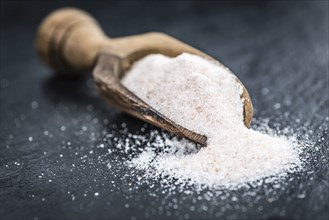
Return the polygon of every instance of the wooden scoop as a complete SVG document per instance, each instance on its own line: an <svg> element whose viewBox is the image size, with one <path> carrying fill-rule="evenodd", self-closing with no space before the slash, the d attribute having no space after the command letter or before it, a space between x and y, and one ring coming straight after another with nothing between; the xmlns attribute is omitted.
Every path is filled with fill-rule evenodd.
<svg viewBox="0 0 329 220"><path fill-rule="evenodd" d="M63 8L55 11L45 18L39 28L37 35L37 49L42 60L57 72L63 72L71 74L75 74L93 68L93 77L100 93L108 103L119 108L123 111L147 122L173 133L205 146L207 138L205 135L193 132L181 126L160 113L140 99L121 84L120 80L124 74L131 66L133 62L149 54L158 53L173 57L185 52L197 55L209 59L214 59L204 53L166 34L154 32L138 35L116 38L108 38L103 32L95 19L85 12L74 8ZM247 91L240 81L238 82L243 86L244 110L244 123L249 128L252 117L253 111L251 100Z"/></svg>

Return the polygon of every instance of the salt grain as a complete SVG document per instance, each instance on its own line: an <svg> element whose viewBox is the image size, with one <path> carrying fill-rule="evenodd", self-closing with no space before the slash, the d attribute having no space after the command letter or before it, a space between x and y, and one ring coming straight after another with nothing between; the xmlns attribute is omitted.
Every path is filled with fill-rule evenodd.
<svg viewBox="0 0 329 220"><path fill-rule="evenodd" d="M31 106L32 109L37 109L39 107L39 103L36 101L32 101Z"/></svg>
<svg viewBox="0 0 329 220"><path fill-rule="evenodd" d="M283 175L299 166L300 162L294 138L270 136L245 127L243 121L243 100L241 99L242 87L237 81L237 79L227 68L222 65L191 54L183 54L175 58L171 58L158 54L154 54L145 57L137 62L133 66L123 79L122 82L127 88L161 113L185 127L193 131L207 136L207 146L198 151L194 144L185 140L171 139L155 139L159 148L169 145L174 147L162 151L147 149L129 163L139 168L150 172L155 170L155 175L168 176L175 178L181 181L190 181L196 184L205 184L211 186L217 185L228 187L254 181L266 177L274 175ZM264 88L263 94L268 92Z"/></svg>

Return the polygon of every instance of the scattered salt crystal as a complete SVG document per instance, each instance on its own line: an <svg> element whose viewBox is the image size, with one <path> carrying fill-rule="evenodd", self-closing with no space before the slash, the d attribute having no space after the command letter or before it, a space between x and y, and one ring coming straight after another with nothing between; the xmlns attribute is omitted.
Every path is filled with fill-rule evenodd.
<svg viewBox="0 0 329 220"><path fill-rule="evenodd" d="M302 199L306 197L307 196L303 193L301 194L297 194L297 198Z"/></svg>
<svg viewBox="0 0 329 220"><path fill-rule="evenodd" d="M262 90L262 94L265 95L267 95L269 93L269 89L267 88L263 88Z"/></svg>
<svg viewBox="0 0 329 220"><path fill-rule="evenodd" d="M99 196L99 193L97 192L94 193L95 196Z"/></svg>
<svg viewBox="0 0 329 220"><path fill-rule="evenodd" d="M33 141L33 137L31 136L27 139L31 142Z"/></svg>
<svg viewBox="0 0 329 220"><path fill-rule="evenodd" d="M65 131L66 129L66 127L64 125L60 127L60 129L61 131Z"/></svg>
<svg viewBox="0 0 329 220"><path fill-rule="evenodd" d="M276 110L281 108L281 104L279 103L275 103L274 108L275 110L276 108Z"/></svg>
<svg viewBox="0 0 329 220"><path fill-rule="evenodd" d="M40 104L36 101L32 101L31 106L32 109L37 109L39 105Z"/></svg>
<svg viewBox="0 0 329 220"><path fill-rule="evenodd" d="M279 175L292 170L300 165L296 142L293 138L272 136L245 127L243 120L243 113L242 86L237 82L237 78L225 67L219 64L191 54L183 54L175 58L171 58L159 54L155 54L144 57L141 61L137 61L121 81L127 88L161 113L181 125L193 131L207 136L207 146L198 151L194 144L185 140L174 141L167 140L163 141L159 136L155 140L157 147L163 151L147 149L130 162L136 167L151 172L156 171L155 175L169 176L182 181L191 181L197 184L205 184L210 186L219 185L228 187L258 180L262 178L274 175ZM281 103L275 103L276 110L281 107ZM169 144L174 147L170 150L164 147ZM263 88L262 93L267 94L269 89ZM126 144L125 151L129 150ZM126 124L122 124L123 129Z"/></svg>

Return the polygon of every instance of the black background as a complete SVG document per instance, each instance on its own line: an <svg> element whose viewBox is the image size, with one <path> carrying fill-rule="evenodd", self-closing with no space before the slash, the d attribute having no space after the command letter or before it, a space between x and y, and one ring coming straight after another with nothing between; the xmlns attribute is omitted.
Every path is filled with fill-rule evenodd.
<svg viewBox="0 0 329 220"><path fill-rule="evenodd" d="M73 1L52 3L48 1L1 1L1 142L0 183L1 219L114 219L173 218L212 219L217 217L227 219L328 219L328 188L329 184L328 169L328 108L329 102L328 75L328 1L144 1L93 1L77 2ZM284 188L273 190L262 186L252 198L244 196L246 192L230 192L228 197L194 200L200 195L195 192L188 195L178 192L170 196L163 192L161 186L143 184L131 189L135 184L133 172L119 163L109 168L99 158L105 152L95 147L102 132L125 136L115 126L125 122L129 131L133 133L145 125L141 122L108 107L97 95L89 75L77 80L55 77L53 73L39 62L34 46L34 38L39 22L52 10L66 5L76 6L86 10L95 16L109 36L115 37L153 31L165 32L213 56L229 67L242 81L251 95L255 109L255 118L269 118L272 125L289 126L302 138L308 135L315 144L310 151L311 159L306 172L295 176ZM83 125L89 128L84 135L76 135ZM231 193L237 197L238 201L232 201ZM87 160L80 159L84 154L88 154ZM270 201L268 192L274 196ZM150 126L146 130L157 129ZM105 148L113 148L110 143ZM51 135L44 135L45 130Z"/></svg>

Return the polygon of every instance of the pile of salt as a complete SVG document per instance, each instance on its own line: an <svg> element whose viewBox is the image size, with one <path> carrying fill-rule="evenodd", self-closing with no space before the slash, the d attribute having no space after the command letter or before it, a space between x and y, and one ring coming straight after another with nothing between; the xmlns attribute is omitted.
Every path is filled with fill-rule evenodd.
<svg viewBox="0 0 329 220"><path fill-rule="evenodd" d="M202 149L198 152L186 154L185 150L179 150L183 145L193 149L193 144L183 141L175 143L177 147L170 153L157 154L153 151L146 151L131 161L136 166L142 169L147 169L151 166L156 169L159 173L167 175L183 180L188 180L200 184L230 186L257 180L261 178L284 173L300 165L298 154L293 142L287 138L270 136L245 127L243 121L243 100L241 99L242 89L241 85L236 81L236 77L224 66L197 56L185 53L177 57L171 58L158 54L149 55L134 64L131 69L121 81L124 85L143 100L161 113L185 127L193 131L207 136L207 147Z"/></svg>

